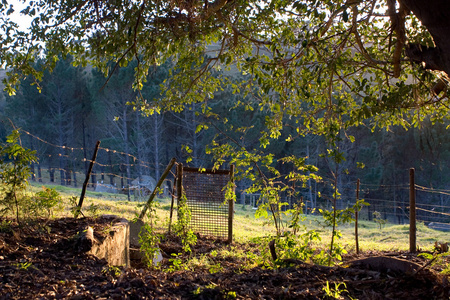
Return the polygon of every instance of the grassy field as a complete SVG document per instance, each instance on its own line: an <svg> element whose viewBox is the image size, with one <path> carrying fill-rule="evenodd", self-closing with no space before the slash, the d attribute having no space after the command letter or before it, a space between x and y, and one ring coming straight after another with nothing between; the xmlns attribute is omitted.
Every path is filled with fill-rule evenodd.
<svg viewBox="0 0 450 300"><path fill-rule="evenodd" d="M371 221L360 221L358 227L360 251L376 251L409 250L409 224L398 225L386 223L380 228L378 223ZM83 206L83 213L87 216L110 214L121 216L130 220L134 218L141 212L144 202L128 201L126 195L118 194L102 193L87 191ZM255 210L248 206L236 204L233 231L235 241L242 242L248 241L252 238L266 236L275 234L275 228L264 219L255 219ZM450 242L450 234L428 228L420 222L417 226L417 247L422 250L432 250L435 242ZM302 224L306 230L317 230L321 235L324 246L328 245L331 233L331 227L324 226L322 216L308 215L303 218ZM53 188L59 192L64 202L64 210L55 213L55 217L64 216L68 217L72 216L70 209L70 198L77 201L81 192L81 188L73 188L56 185L52 186L47 186ZM156 214L159 220L157 224L162 232L168 229L171 198L156 198L157 203ZM354 222L346 225L342 225L338 227L342 234L341 244L350 252L355 250ZM42 189L41 185L32 184L28 193L34 193ZM284 226L287 231L287 217ZM174 214L174 222L177 214Z"/></svg>

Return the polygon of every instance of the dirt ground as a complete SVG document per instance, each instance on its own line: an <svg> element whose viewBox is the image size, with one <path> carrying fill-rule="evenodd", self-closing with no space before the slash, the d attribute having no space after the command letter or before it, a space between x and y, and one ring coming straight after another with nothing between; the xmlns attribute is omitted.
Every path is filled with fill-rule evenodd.
<svg viewBox="0 0 450 300"><path fill-rule="evenodd" d="M337 289L342 293L335 295L337 299L373 299L449 299L449 277L441 275L429 266L410 272L375 269L368 265L353 265L349 267L326 267L307 264L300 261L286 261L284 266L277 269L266 269L262 267L245 268L243 262L236 259L225 259L217 261L222 268L217 272L202 268L169 272L160 270L151 270L136 262L128 269L109 267L105 261L82 253L76 247L77 235L83 226L90 224L100 240L112 220L86 218L80 219L65 218L19 227L13 224L6 226L5 220L0 219L0 299L334 299L326 296L325 288L329 282L329 294ZM231 246L224 243L201 237L193 251L196 255L209 254L212 250ZM384 253L385 256L410 261L422 266L427 263L423 258L405 253ZM174 239L168 239L159 246L168 254L181 252L180 245ZM366 253L357 258L376 257L381 253ZM233 245L252 252L255 248L244 245ZM345 260L356 259L347 256ZM165 258L164 264L171 263Z"/></svg>

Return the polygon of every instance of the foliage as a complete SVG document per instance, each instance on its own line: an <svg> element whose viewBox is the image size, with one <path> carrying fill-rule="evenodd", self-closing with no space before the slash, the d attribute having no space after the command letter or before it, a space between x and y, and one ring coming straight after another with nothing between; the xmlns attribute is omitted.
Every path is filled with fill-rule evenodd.
<svg viewBox="0 0 450 300"><path fill-rule="evenodd" d="M368 204L362 199L356 202L353 206L345 209L339 210L334 206L332 211L321 209L318 211L323 215L325 225L333 228L332 233L332 239L329 255L330 260L329 263L330 264L332 259L342 260L342 254L345 254L347 251L339 244L339 240L342 236L340 231L336 229L339 224L344 224L349 223L354 221L355 211L359 211L363 205L367 206Z"/></svg>
<svg viewBox="0 0 450 300"><path fill-rule="evenodd" d="M181 242L183 247L183 251L189 253L192 251L190 247L196 244L197 240L197 236L194 233L190 227L191 215L190 209L187 204L187 200L184 194L181 198L178 203L178 218L176 223L174 227L176 234L181 238Z"/></svg>
<svg viewBox="0 0 450 300"><path fill-rule="evenodd" d="M81 207L78 206L78 198L75 196L70 196L69 199L70 211L74 218L78 218L76 217L79 216L81 212Z"/></svg>
<svg viewBox="0 0 450 300"><path fill-rule="evenodd" d="M11 225L12 221L4 220L3 219L0 223L0 233L10 233L12 232Z"/></svg>
<svg viewBox="0 0 450 300"><path fill-rule="evenodd" d="M61 71L62 61L66 59L76 66L92 66L102 73L113 86L118 82L129 88L98 93L101 101L110 101L115 111L102 111L99 115L115 120L116 132L106 125L105 131L113 143L115 134L122 136L121 150L128 154L132 152L132 142L135 149L142 149L141 129L129 134L129 123L140 126L140 116L129 119L133 112L155 115L166 110L186 117L192 113L190 130L197 134L203 129L214 128L206 154L213 159L215 169L228 162L236 165L237 179L247 182L243 190L261 194L257 215L269 219L276 228L279 238L283 231L282 217L287 203L282 200L283 193L297 200L307 185L312 196L311 181L320 182L322 169L329 169L334 181L322 193L332 202L333 212L321 211L333 228L329 255L338 259L343 250L333 244L340 234L335 228L341 221L351 220L351 211L341 210L339 181L350 169L343 166L346 143L356 141L349 133L354 127L364 126L374 130L378 126L383 128L421 126L427 119L431 124L448 119L448 110L442 98L429 92L439 76L415 64L407 63L404 48L406 39L428 46L433 46L431 35L414 15L406 13L405 8L394 0L382 5L376 1L271 1L265 4L258 0L243 1L126 1L104 2L90 1L36 1L28 3L22 14L35 18L28 32L19 30L7 17L13 10L2 3L0 10L4 19L1 62L12 71L5 84L8 94L14 94L17 83L26 76L57 105L63 103L46 91L56 90L59 82L56 75L46 89L39 83L47 70ZM180 200L181 213L177 227L187 253L196 236L188 230L189 210ZM320 171L307 152L296 148L312 135L322 137L317 144L316 158L321 152L325 161ZM147 85L152 68L167 65L167 75L161 83L162 98ZM367 172L365 177L380 184L384 171L381 167ZM65 124L57 125L61 137L60 146L64 146ZM222 104L220 96L228 93L236 97ZM58 120L65 120L69 109L58 115ZM135 107L135 111L123 106L125 101ZM376 142L367 152L378 151ZM329 148L318 147L324 139ZM184 146L185 152L194 152L190 146ZM144 157L145 151L138 150L139 155ZM127 177L131 178L130 171L127 167ZM155 166L159 163L155 153Z"/></svg>
<svg viewBox="0 0 450 300"><path fill-rule="evenodd" d="M102 270L103 275L104 274L108 274L115 278L118 278L122 272L120 268L116 266L115 266L107 265L109 266L105 266Z"/></svg>
<svg viewBox="0 0 450 300"><path fill-rule="evenodd" d="M99 213L99 206L93 203L91 203L87 209L87 213L88 211L89 213L92 217L98 217Z"/></svg>
<svg viewBox="0 0 450 300"><path fill-rule="evenodd" d="M383 219L380 212L376 211L373 212L374 220L378 225L380 230L383 228L381 227L387 223L387 220Z"/></svg>
<svg viewBox="0 0 450 300"><path fill-rule="evenodd" d="M175 254L176 253L172 253L171 256L173 257L168 260L173 264L166 270L169 272L173 272L179 270L187 269L187 268L183 263L183 261L181 257L181 253Z"/></svg>
<svg viewBox="0 0 450 300"><path fill-rule="evenodd" d="M329 286L331 285L329 283L327 280L326 284L327 285L321 289L324 291L327 298L336 299L343 299L345 298L341 295L344 293L348 293L347 287L345 283L343 282L340 283L334 282L334 288Z"/></svg>
<svg viewBox="0 0 450 300"><path fill-rule="evenodd" d="M319 233L315 230L309 230L297 235L295 235L289 232L286 232L281 236L275 240L276 247L277 251L277 255L279 255L280 259L297 259L308 262L315 263L323 264L323 259L324 253L316 250L315 245L319 244L321 240Z"/></svg>
<svg viewBox="0 0 450 300"><path fill-rule="evenodd" d="M42 185L42 191L36 193L31 200L30 208L32 212L33 212L35 216L42 216L45 212L48 218L53 215L53 209L60 211L64 208L63 207L62 199L58 192L53 188L48 188Z"/></svg>
<svg viewBox="0 0 450 300"><path fill-rule="evenodd" d="M144 252L145 261L148 267L156 267L154 261L155 257L160 253L159 244L163 235L157 231L156 226L159 218L156 212L156 208L158 207L158 202L154 201L148 203L148 205L146 214L147 218L147 222L142 222L142 220L137 219L133 220L139 224L144 223L139 233L139 239L140 249L143 254Z"/></svg>
<svg viewBox="0 0 450 300"><path fill-rule="evenodd" d="M448 252L448 245L446 244L439 244L437 241L435 244L435 250L432 254L430 253L424 252L419 254L419 256L423 257L429 261L424 265L427 266L436 266L436 265L441 267L441 274L446 275L450 275L450 264L448 261L449 255L450 257L450 252ZM444 245L444 253L442 250L442 245Z"/></svg>
<svg viewBox="0 0 450 300"><path fill-rule="evenodd" d="M161 234L157 233L154 227L154 224L145 223L141 230L139 234L139 239L140 249L143 254L144 252L145 261L148 267L155 267L154 259L160 250L158 245L161 239Z"/></svg>
<svg viewBox="0 0 450 300"><path fill-rule="evenodd" d="M18 130L14 130L7 138L5 143L0 146L0 176L2 183L0 187L0 204L2 207L1 213L11 212L15 214L17 222L20 222L19 217L20 213L27 208L30 204L27 198L24 194L25 189L28 183L27 180L31 173L29 164L36 161L35 151L23 148L19 143L19 139L20 135Z"/></svg>

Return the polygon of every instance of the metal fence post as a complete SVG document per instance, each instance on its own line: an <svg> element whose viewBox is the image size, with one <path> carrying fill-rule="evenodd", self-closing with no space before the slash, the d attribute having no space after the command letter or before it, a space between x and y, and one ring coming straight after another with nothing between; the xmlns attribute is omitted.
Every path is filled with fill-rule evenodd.
<svg viewBox="0 0 450 300"><path fill-rule="evenodd" d="M229 208L228 221L228 242L231 243L232 243L233 235L233 226L234 206L234 199L232 198L230 199L228 199ZM233 194L234 192L234 165L230 165L230 179L231 183L233 186Z"/></svg>
<svg viewBox="0 0 450 300"><path fill-rule="evenodd" d="M355 208L355 238L356 254L359 254L359 245L358 228L358 213L359 209L358 204ZM359 194L360 184L360 180L358 177L357 181L356 194L356 204L359 200Z"/></svg>
<svg viewBox="0 0 450 300"><path fill-rule="evenodd" d="M411 167L410 172L410 252L412 253L416 252L416 205L415 178L415 169Z"/></svg>

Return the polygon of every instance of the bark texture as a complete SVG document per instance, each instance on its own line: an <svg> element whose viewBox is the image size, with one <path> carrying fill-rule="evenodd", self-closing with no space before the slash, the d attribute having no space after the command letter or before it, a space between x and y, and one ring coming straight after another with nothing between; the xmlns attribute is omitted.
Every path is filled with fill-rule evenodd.
<svg viewBox="0 0 450 300"><path fill-rule="evenodd" d="M428 30L433 38L436 47L427 47L416 44L410 44L406 49L407 56L416 62L420 62L424 64L425 68L433 70L437 70L444 71L450 78L450 1L446 0L430 0L426 1L420 0L399 0L399 2L410 10L422 23Z"/></svg>

